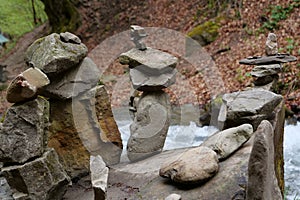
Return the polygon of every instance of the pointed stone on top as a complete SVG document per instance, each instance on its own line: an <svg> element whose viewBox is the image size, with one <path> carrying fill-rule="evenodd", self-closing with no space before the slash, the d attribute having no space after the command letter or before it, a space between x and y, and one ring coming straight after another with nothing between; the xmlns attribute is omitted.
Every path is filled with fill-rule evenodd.
<svg viewBox="0 0 300 200"><path fill-rule="evenodd" d="M270 56L278 54L277 36L273 33L269 33L267 38L266 43L265 52L267 56Z"/></svg>

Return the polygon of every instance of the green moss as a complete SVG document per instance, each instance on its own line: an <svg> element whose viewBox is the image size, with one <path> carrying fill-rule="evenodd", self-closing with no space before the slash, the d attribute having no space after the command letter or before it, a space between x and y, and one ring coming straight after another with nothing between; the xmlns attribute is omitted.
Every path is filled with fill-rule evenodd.
<svg viewBox="0 0 300 200"><path fill-rule="evenodd" d="M202 46L206 45L214 41L215 41L218 36L218 32L220 27L220 21L224 18L219 16L219 17L216 18L199 25L192 29L188 34L188 36L199 42Z"/></svg>

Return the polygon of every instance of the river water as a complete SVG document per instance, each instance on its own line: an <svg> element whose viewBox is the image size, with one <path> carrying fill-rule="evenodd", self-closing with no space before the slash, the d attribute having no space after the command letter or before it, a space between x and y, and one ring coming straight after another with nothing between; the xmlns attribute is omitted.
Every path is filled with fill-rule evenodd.
<svg viewBox="0 0 300 200"><path fill-rule="evenodd" d="M295 125L286 125L284 132L284 154L285 164L284 168L285 172L286 196L286 200L300 200L300 121ZM163 150L167 150L186 147L197 146L201 144L205 138L217 131L215 127L209 126L201 127L197 126L195 122L191 121L188 125L174 125L170 126ZM132 122L129 115L125 116L119 115L116 113L118 117L115 116L119 129L121 133L124 146L123 155L125 158L126 150L126 146L130 133L129 127Z"/></svg>

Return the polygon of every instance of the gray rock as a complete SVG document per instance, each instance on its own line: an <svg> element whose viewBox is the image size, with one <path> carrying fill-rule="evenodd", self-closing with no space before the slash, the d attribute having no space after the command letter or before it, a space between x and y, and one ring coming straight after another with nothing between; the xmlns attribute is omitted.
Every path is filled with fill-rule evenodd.
<svg viewBox="0 0 300 200"><path fill-rule="evenodd" d="M217 173L219 168L218 163L217 154L209 148L205 147L198 147L186 151L178 156L172 158L161 166L159 173L159 175L165 178L168 178L175 182L185 184L192 184L201 183L205 182L212 177Z"/></svg>
<svg viewBox="0 0 300 200"><path fill-rule="evenodd" d="M273 64L269 65L262 65L256 66L252 69L251 74L252 76L259 77L263 77L268 76L275 75L281 72L282 72L282 65L280 64Z"/></svg>
<svg viewBox="0 0 300 200"><path fill-rule="evenodd" d="M141 70L140 68L144 68L142 67L144 66L140 67L141 66L130 69L130 78L134 89L141 91L157 91L166 88L175 83L177 70L175 69L169 72L163 73L159 75L152 75Z"/></svg>
<svg viewBox="0 0 300 200"><path fill-rule="evenodd" d="M9 108L6 115L0 131L0 162L9 162L24 163L29 160L42 155L47 144L46 139L46 134L45 132L49 125L48 123L49 119L49 105L48 101L41 97L38 97L37 99L27 102L23 104L16 104Z"/></svg>
<svg viewBox="0 0 300 200"><path fill-rule="evenodd" d="M131 134L127 146L127 154L130 161L136 161L162 151L167 134L170 123L170 104L168 96L165 92L161 91L155 92L143 93L138 103L137 110L134 120L130 127Z"/></svg>
<svg viewBox="0 0 300 200"><path fill-rule="evenodd" d="M153 75L157 75L171 71L176 67L178 59L176 57L164 52L154 49L147 47L147 49L143 51L141 51L138 49L134 48L127 52L120 55L119 59L120 63L124 64L128 64L130 68L134 68L142 65L146 67L141 69L145 69L148 73L152 73Z"/></svg>
<svg viewBox="0 0 300 200"><path fill-rule="evenodd" d="M266 45L265 52L267 56L269 56L276 55L278 52L277 37L274 33L269 33L266 41Z"/></svg>
<svg viewBox="0 0 300 200"><path fill-rule="evenodd" d="M240 60L239 62L240 64L253 65L262 65L277 64L291 62L295 61L298 59L294 56L293 56L286 54L276 54L278 55L266 56L259 56L249 57L245 59Z"/></svg>
<svg viewBox="0 0 300 200"><path fill-rule="evenodd" d="M61 76L53 77L50 84L48 86L44 87L41 93L45 96L62 100L71 99L69 98L75 97L84 92L92 88L97 85L99 78L99 71L96 65L90 58L86 57L79 65L71 69L66 72Z"/></svg>
<svg viewBox="0 0 300 200"><path fill-rule="evenodd" d="M272 126L270 122L264 119L259 126L255 134L254 142L249 161L248 172L249 180L248 178L247 197L248 200L257 199L268 200L270 199L279 200L283 199L280 191L274 169L274 131Z"/></svg>
<svg viewBox="0 0 300 200"><path fill-rule="evenodd" d="M213 150L217 153L218 159L221 160L225 159L240 148L252 135L253 131L252 125L248 124L244 124L237 127L227 129L220 132L218 132L214 134L205 140L201 145L209 148Z"/></svg>
<svg viewBox="0 0 300 200"><path fill-rule="evenodd" d="M97 200L105 200L106 198L107 186L108 176L109 170L105 163L102 159L101 156L97 155L99 156L91 156L90 159L90 163L91 179L92 185L94 192L94 199Z"/></svg>
<svg viewBox="0 0 300 200"><path fill-rule="evenodd" d="M166 200L181 200L181 195L177 194L171 194L164 199Z"/></svg>
<svg viewBox="0 0 300 200"><path fill-rule="evenodd" d="M29 68L17 76L10 84L7 89L7 93L6 98L10 103L15 103L22 102L35 98L37 95L38 89L42 88L44 86L48 85L50 82L48 78L42 71L37 68Z"/></svg>
<svg viewBox="0 0 300 200"><path fill-rule="evenodd" d="M274 118L274 110L279 104L283 100L282 96L266 90L260 89L251 89L251 90L235 92L233 93L223 95L223 101L226 107L226 120L224 125L224 129L232 127L238 126L245 123L250 123L253 127L254 131L263 119L269 119Z"/></svg>
<svg viewBox="0 0 300 200"><path fill-rule="evenodd" d="M81 42L80 38L73 34L69 32L64 32L66 33L60 33L60 39L64 42L77 44L81 44Z"/></svg>
<svg viewBox="0 0 300 200"><path fill-rule="evenodd" d="M56 152L52 148L51 150L46 151L41 158L38 158L23 165L17 165L3 168L2 172L7 181L12 189L16 191L14 194L14 199L30 199L53 200L61 200L69 182L69 178L66 174L58 160Z"/></svg>
<svg viewBox="0 0 300 200"><path fill-rule="evenodd" d="M1 176L0 177L0 199L3 200L14 200L12 196L12 193L10 188L5 178Z"/></svg>
<svg viewBox="0 0 300 200"><path fill-rule="evenodd" d="M65 71L78 65L83 59L86 55L88 50L86 46L81 43L79 44L69 43L62 41L60 35L56 33L47 36L39 39L34 42L27 50L25 56L25 61L40 69L50 77L50 79L56 76L61 74L61 72Z"/></svg>

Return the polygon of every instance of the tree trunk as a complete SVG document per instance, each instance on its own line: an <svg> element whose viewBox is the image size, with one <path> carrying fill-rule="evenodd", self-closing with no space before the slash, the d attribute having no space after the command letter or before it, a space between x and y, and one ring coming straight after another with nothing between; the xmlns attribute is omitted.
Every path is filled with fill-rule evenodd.
<svg viewBox="0 0 300 200"><path fill-rule="evenodd" d="M67 31L72 32L74 31L80 26L81 22L80 14L71 0L40 0L44 3L45 7L45 11L48 17L50 26L52 27L52 32L54 32L58 33Z"/></svg>

